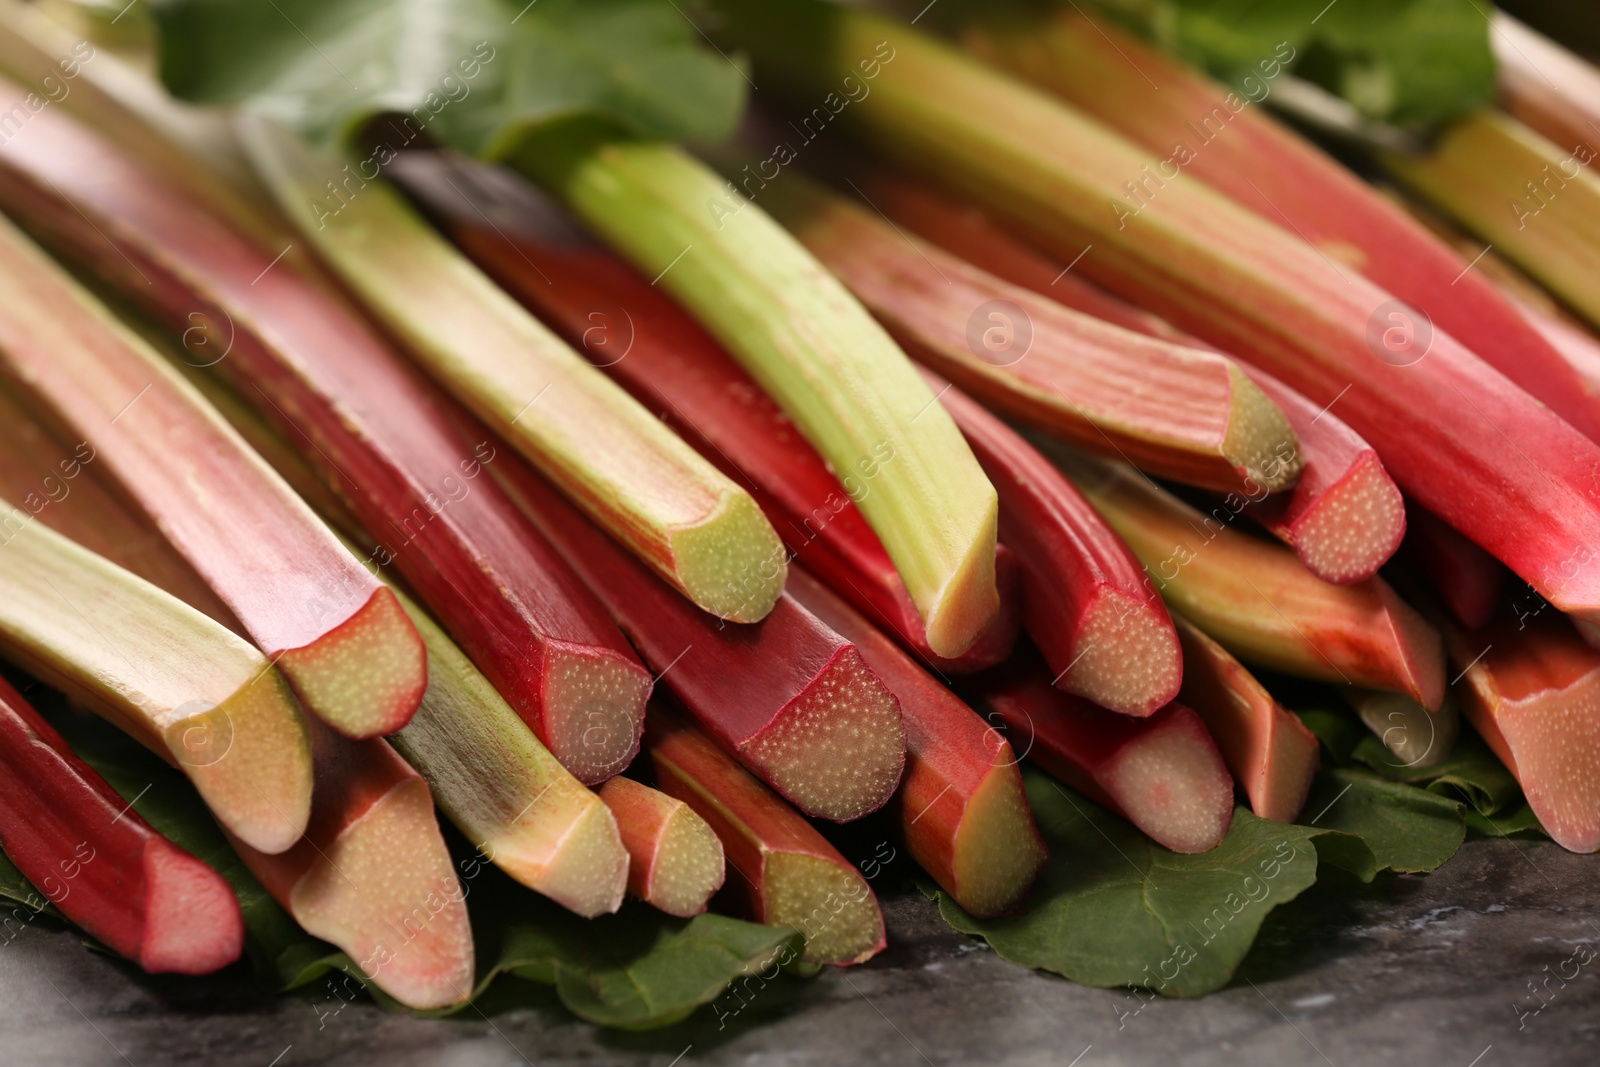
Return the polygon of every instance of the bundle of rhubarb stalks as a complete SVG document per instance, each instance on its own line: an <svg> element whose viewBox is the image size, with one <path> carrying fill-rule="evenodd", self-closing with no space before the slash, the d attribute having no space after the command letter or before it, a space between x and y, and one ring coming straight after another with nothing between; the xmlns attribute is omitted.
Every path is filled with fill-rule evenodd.
<svg viewBox="0 0 1600 1067"><path fill-rule="evenodd" d="M0 893L47 908L146 970L208 974L249 953L290 986L337 967L379 996L419 1010L458 1007L502 971L554 984L581 1015L629 1026L676 1020L753 971L862 963L887 944L873 880L902 849L949 920L1012 958L1093 982L1194 994L1227 982L1265 913L1311 884L1315 868L1432 870L1466 833L1543 833L1576 853L1600 842L1600 252L1599 71L1526 27L1496 15L1499 99L1417 144L1362 156L1403 191L1371 184L1259 105L1073 3L930 33L906 20L814 0L718 0L699 28L658 0L474 7L449 33L407 23L406 4L168 1L136 16L2 0L0 185L0 653L14 670L0 695ZM1178 936L1123 913L1089 931L1086 899L1115 882L1137 897L1158 866L1174 904L1237 924L1174 979L1161 970ZM1281 887L1219 912L1218 870ZM864 819L884 846L859 862L836 825ZM1074 936L1117 965L1084 969Z"/></svg>

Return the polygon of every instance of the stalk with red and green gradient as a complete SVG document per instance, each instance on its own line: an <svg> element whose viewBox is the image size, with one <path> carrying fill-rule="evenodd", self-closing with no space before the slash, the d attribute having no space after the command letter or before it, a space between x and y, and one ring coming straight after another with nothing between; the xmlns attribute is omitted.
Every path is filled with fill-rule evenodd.
<svg viewBox="0 0 1600 1067"><path fill-rule="evenodd" d="M559 131L546 131L514 153L511 162L560 197L585 223L676 299L750 372L836 472L859 472L891 449L896 462L880 466L872 492L856 502L892 560L923 620L928 643L938 655L953 658L968 650L991 624L1000 606L994 577L996 498L957 430L936 404L903 352L851 294L768 215L731 194L714 172L673 145L616 140L576 122Z"/></svg>
<svg viewBox="0 0 1600 1067"><path fill-rule="evenodd" d="M620 774L604 783L599 795L614 817L627 853L627 889L630 894L669 914L685 918L705 912L709 899L723 884L725 877L724 847L707 822L686 803Z"/></svg>
<svg viewBox="0 0 1600 1067"><path fill-rule="evenodd" d="M434 232L391 186L375 179L333 214L317 204L327 180L338 180L342 161L316 152L287 130L264 121L241 121L240 135L259 173L285 212L346 283L438 382L494 429L657 574L707 610L742 623L762 619L784 583L780 544L754 501L500 290Z"/></svg>
<svg viewBox="0 0 1600 1067"><path fill-rule="evenodd" d="M1137 559L1071 482L1029 443L984 408L930 372L925 373L997 489L1000 502L1000 535L1016 555L1024 577L1021 602L1027 631L1048 662L1058 687L1125 715L1148 716L1177 697L1185 665L1173 624L1159 596L1148 586Z"/></svg>
<svg viewBox="0 0 1600 1067"><path fill-rule="evenodd" d="M1371 186L1266 113L1191 68L1102 21L1065 9L1011 24L1001 20L966 26L959 35L969 51L1058 95L1164 160L1179 158L1182 176L1169 179L1174 183L1198 179L1269 222L1295 232L1341 266L1354 270L1431 317L1434 326L1447 332L1590 437L1600 436L1600 397L1578 391L1575 378L1549 346L1483 278L1465 269L1469 261L1435 239ZM1155 182L1146 186L1159 199L1166 170L1158 168ZM1259 56L1276 74L1284 55ZM1137 169L1124 177L1139 185L1147 182L1146 172ZM1498 53L1507 52L1501 31L1490 34Z"/></svg>
<svg viewBox="0 0 1600 1067"><path fill-rule="evenodd" d="M755 774L807 814L840 822L858 818L884 805L899 783L905 760L905 733L898 704L854 647L789 597L782 595L762 622L732 628L698 609L612 541L533 470L506 457L492 469L535 524L591 588L663 683L705 730Z"/></svg>
<svg viewBox="0 0 1600 1067"><path fill-rule="evenodd" d="M1000 719L1021 753L1076 790L1129 820L1158 844L1179 853L1202 853L1220 844L1230 825L1233 811L1233 783L1216 744L1195 712L1177 701L1142 719L1113 713L1053 687L1049 670L1033 649L1023 649L1006 664L962 684L974 704Z"/></svg>
<svg viewBox="0 0 1600 1067"><path fill-rule="evenodd" d="M1235 781L1244 791L1256 816L1282 822L1293 822L1304 804L1319 764L1320 750L1317 738L1297 717L1277 702L1261 683L1218 643L1182 617L1173 617L1184 651L1184 683L1179 699L1198 714L1217 745Z"/></svg>
<svg viewBox="0 0 1600 1067"><path fill-rule="evenodd" d="M288 677L310 710L351 735L368 736L393 730L408 720L420 699L427 675L420 640L393 598L199 395L105 307L8 223L0 223L0 283L8 297L0 306L0 364L13 383L62 434L91 445L104 472L174 546Z"/></svg>
<svg viewBox="0 0 1600 1067"><path fill-rule="evenodd" d="M184 772L223 827L265 853L289 849L305 830L312 800L312 766L305 721L287 684L261 652L213 620L156 587L46 528L28 512L0 501L0 652L38 677L82 703Z"/></svg>
<svg viewBox="0 0 1600 1067"><path fill-rule="evenodd" d="M798 569L790 575L790 594L831 628L852 642L899 702L907 731L907 769L896 803L897 822L913 858L969 913L979 916L1001 915L1021 903L1047 856L1022 788L1017 756L1004 738L847 604L810 575Z"/></svg>
<svg viewBox="0 0 1600 1067"><path fill-rule="evenodd" d="M1229 359L1214 352L1185 348L1134 333L1035 295L934 247L917 244L892 225L794 174L761 191L760 201L863 301L915 358L1007 414L1090 449L1116 454L1155 474L1219 490L1236 491L1259 485L1275 491L1292 486L1301 469L1294 434L1280 411Z"/></svg>
<svg viewBox="0 0 1600 1067"><path fill-rule="evenodd" d="M1047 450L1144 564L1148 577L1170 606L1243 660L1301 676L1404 693L1433 709L1438 707L1445 690L1443 652L1439 634L1380 578L1341 587L1317 579L1284 547L1244 534L1197 512L1128 467L1070 453L1046 443Z"/></svg>
<svg viewBox="0 0 1600 1067"><path fill-rule="evenodd" d="M0 818L0 843L8 859L64 916L113 951L153 973L208 974L236 961L243 947L244 929L240 907L230 887L215 871L158 833L92 768L72 752L65 741L9 683L0 678Z"/></svg>
<svg viewBox="0 0 1600 1067"><path fill-rule="evenodd" d="M1322 579L1342 584L1370 579L1398 548L1406 530L1402 497L1375 451L1330 410L1316 405L1258 367L1240 367L1283 413L1295 435L1303 465L1292 490L1268 495L1264 486L1252 486L1237 498L1239 508L1290 546L1308 567ZM1106 292L1000 228L981 208L950 198L886 169L861 170L853 179L887 215L913 231L984 270L1078 310L1133 331L1189 347L1209 347L1158 317Z"/></svg>
<svg viewBox="0 0 1600 1067"><path fill-rule="evenodd" d="M538 736L580 779L596 783L620 769L635 752L650 680L627 643L576 578L483 471L495 455L479 438L460 433L448 420L449 403L402 365L378 334L338 299L188 200L182 192L65 115L50 112L0 156L0 204L23 217L43 240L188 339L183 357L227 376L240 396L313 466L377 542L366 561L373 570L393 562ZM322 583L301 593L272 582L255 593L305 601L337 616L348 596ZM379 605L391 605L413 640L416 633L390 594L341 547L340 552ZM154 389L131 406L118 428L159 416ZM228 541L227 563L237 572L237 547L257 541L252 532ZM146 383L142 378L111 399L120 407ZM365 670L378 670L393 660L364 652ZM174 374L157 360L151 379L168 383ZM121 255L107 255L102 234L115 234ZM179 382L169 390L191 395Z"/></svg>
<svg viewBox="0 0 1600 1067"><path fill-rule="evenodd" d="M474 990L474 945L462 888L440 831L427 782L382 739L353 741L311 724L316 771L316 799L304 837L286 852L268 856L233 838L234 848L265 889L306 931L339 947L355 962L360 975L411 1009L443 1008L466 1000Z"/></svg>
<svg viewBox="0 0 1600 1067"><path fill-rule="evenodd" d="M1583 145L1600 154L1600 132L1595 128L1600 119L1600 71L1590 62L1502 11L1496 11L1492 18L1491 46L1494 50L1500 102L1504 109L1518 120L1568 151Z"/></svg>
<svg viewBox="0 0 1600 1067"><path fill-rule="evenodd" d="M1445 628L1452 660L1465 674L1460 709L1516 778L1541 824L1558 845L1582 854L1600 849L1600 778L1591 770L1600 758L1600 719L1591 712L1600 696L1600 653L1584 641L1569 621L1548 609L1526 620L1503 620L1475 633L1451 625Z"/></svg>
<svg viewBox="0 0 1600 1067"><path fill-rule="evenodd" d="M403 187L420 198L474 261L709 459L751 492L773 523L790 554L940 671L962 674L998 663L1010 651L1018 625L1015 567L1001 556L995 568L1002 609L983 634L963 655L949 660L932 651L919 613L887 552L855 503L872 492L881 467L897 459L889 442L863 467L836 475L777 405L705 330L639 273L580 230L557 206L518 176L429 154L400 158L393 166Z"/></svg>
<svg viewBox="0 0 1600 1067"><path fill-rule="evenodd" d="M1600 621L1600 566L1574 565L1586 545L1600 543L1600 506L1589 493L1600 464L1600 447L1441 331L1434 331L1424 357L1418 320L1389 293L1198 181L1172 181L1140 203L1125 200L1124 182L1142 179L1150 159L1144 152L1069 107L980 65L909 27L860 10L809 0L725 0L726 38L754 54L758 83L817 95L881 45L894 55L880 64L871 107L852 108L840 118L876 149L911 167L924 169L983 202L1059 256L1076 257L1088 242L1096 246L1075 268L1170 319L1176 325L1263 367L1319 405L1339 399L1341 416L1377 450L1400 488L1512 567L1561 610L1592 622ZM1399 326L1413 329L1398 350L1384 344ZM1518 447L1506 448L1504 435L1515 431Z"/></svg>
<svg viewBox="0 0 1600 1067"><path fill-rule="evenodd" d="M870 887L857 869L834 849L810 824L745 770L707 735L656 705L647 716L645 745L662 790L691 806L711 827L723 844L727 864L738 874L727 884L745 912L760 923L792 927L806 939L802 959L809 963L847 965L866 961L886 946L883 917Z"/></svg>

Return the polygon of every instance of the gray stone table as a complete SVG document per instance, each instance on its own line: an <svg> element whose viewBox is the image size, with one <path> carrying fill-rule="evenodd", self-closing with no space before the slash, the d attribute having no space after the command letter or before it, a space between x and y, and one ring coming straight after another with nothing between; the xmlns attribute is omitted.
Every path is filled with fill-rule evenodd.
<svg viewBox="0 0 1600 1067"><path fill-rule="evenodd" d="M518 987L514 1006L492 1004L447 1021L387 1014L363 1001L323 1016L305 998L262 996L239 979L153 980L83 948L71 932L33 927L0 949L0 1063L8 1067L101 1064L278 1067L317 1064L435 1067L700 1064L885 1065L1005 1064L1098 1067L1141 1064L1486 1067L1600 1065L1600 858L1573 856L1544 841L1472 840L1438 872L1426 877L1385 877L1373 886L1322 883L1272 915L1232 986L1198 1001L1153 1000L1135 1014L1139 1001L1007 964L980 943L944 927L931 904L911 891L886 898L892 947L865 967L829 971L810 983L787 979L759 993L729 1026L706 1014L649 1036L611 1033L574 1020L539 986Z"/></svg>

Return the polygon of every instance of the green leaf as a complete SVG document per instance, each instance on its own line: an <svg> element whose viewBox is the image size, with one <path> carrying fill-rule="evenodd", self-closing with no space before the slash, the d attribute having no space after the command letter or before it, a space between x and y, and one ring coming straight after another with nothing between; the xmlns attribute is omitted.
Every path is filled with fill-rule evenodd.
<svg viewBox="0 0 1600 1067"><path fill-rule="evenodd" d="M1521 806L1493 816L1487 816L1475 811L1468 811L1465 816L1468 829L1482 835L1492 837L1506 837L1517 834L1548 835L1529 804L1523 802Z"/></svg>
<svg viewBox="0 0 1600 1067"><path fill-rule="evenodd" d="M984 937L1002 958L1100 987L1139 986L1177 997L1198 996L1226 985L1249 948L1264 918L1274 908L1296 897L1315 881L1319 857L1313 841L1328 830L1272 823L1238 808L1228 835L1217 849L1198 855L1180 855L1160 848L1131 826L1031 768L1025 770L1025 788L1052 856L1035 886L1025 914L992 920L975 919L941 893L940 912L954 928ZM1343 842L1346 861L1361 854L1362 842L1346 836Z"/></svg>
<svg viewBox="0 0 1600 1067"><path fill-rule="evenodd" d="M1464 728L1457 744L1447 759L1431 766L1406 766L1376 738L1368 735L1355 748L1353 758L1387 778L1408 784L1425 786L1429 791L1443 795L1464 797L1480 815L1494 815L1521 796L1521 790L1514 777L1475 732Z"/></svg>
<svg viewBox="0 0 1600 1067"><path fill-rule="evenodd" d="M246 104L290 124L326 147L349 137L379 113L397 114L384 136L397 149L423 132L465 152L500 154L527 132L562 118L595 118L631 134L650 138L721 137L731 132L743 106L746 82L741 68L708 48L680 5L666 0L295 0L245 4L232 0L159 0L155 5L161 77L175 95L202 104Z"/></svg>
<svg viewBox="0 0 1600 1067"><path fill-rule="evenodd" d="M1461 803L1422 789L1385 779L1364 771L1337 769L1318 775L1302 815L1320 828L1339 831L1359 837L1369 847L1379 867L1410 873L1432 871L1455 853L1466 836Z"/></svg>
<svg viewBox="0 0 1600 1067"><path fill-rule="evenodd" d="M1364 739L1371 736L1360 720L1347 709L1333 710L1317 707L1294 711L1302 722L1321 742L1324 752L1336 766L1343 766L1351 762L1354 752Z"/></svg>

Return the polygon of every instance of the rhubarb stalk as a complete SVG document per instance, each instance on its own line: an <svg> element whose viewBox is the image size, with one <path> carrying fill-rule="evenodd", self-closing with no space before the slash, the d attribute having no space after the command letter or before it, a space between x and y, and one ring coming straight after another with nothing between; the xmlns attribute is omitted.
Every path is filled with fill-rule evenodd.
<svg viewBox="0 0 1600 1067"><path fill-rule="evenodd" d="M338 543L309 508L161 358L8 223L0 223L0 281L9 297L0 307L0 362L15 382L65 434L91 445L103 469L206 581L294 685L309 709L351 736L367 736L395 729L411 717L425 685L425 662L420 640L389 592Z"/></svg>
<svg viewBox="0 0 1600 1067"><path fill-rule="evenodd" d="M1286 417L1298 443L1301 472L1291 491L1269 494L1257 484L1225 501L1230 510L1244 512L1290 546L1317 576L1342 585L1371 578L1399 547L1406 527L1402 496L1372 448L1325 406L1317 405L1257 367L1240 367ZM874 204L897 222L990 273L1100 319L1146 335L1192 348L1209 346L1154 315L1117 298L1001 229L982 209L951 199L880 167L855 177Z"/></svg>
<svg viewBox="0 0 1600 1067"><path fill-rule="evenodd" d="M64 916L109 948L152 973L208 974L235 961L242 950L244 932L242 913L231 888L215 871L159 834L95 771L71 751L66 742L8 682L0 678L0 843L6 855Z"/></svg>
<svg viewBox="0 0 1600 1067"><path fill-rule="evenodd" d="M80 701L184 772L224 828L263 852L281 852L292 846L306 828L311 802L312 770L305 724L288 686L260 651L188 605L39 524L20 509L0 501L4 538L0 545L0 640L8 656L38 677Z"/></svg>
<svg viewBox="0 0 1600 1067"><path fill-rule="evenodd" d="M1600 134L1595 128L1600 119L1600 72L1593 64L1502 11L1493 13L1490 41L1494 50L1500 100L1506 112L1563 148L1588 147L1592 153L1600 150Z"/></svg>
<svg viewBox="0 0 1600 1067"><path fill-rule="evenodd" d="M1182 853L1206 852L1221 842L1232 820L1234 786L1217 746L1196 713L1177 701L1142 719L1116 714L1051 686L1049 670L1033 650L1024 650L1003 666L963 684L977 705L998 716L1023 754L1069 786L1127 819L1161 846Z"/></svg>
<svg viewBox="0 0 1600 1067"><path fill-rule="evenodd" d="M1431 767L1449 758L1459 737L1459 713L1453 690L1449 690L1438 710L1429 710L1403 694L1345 688L1344 697L1366 726L1394 756L1398 764L1407 767Z"/></svg>
<svg viewBox="0 0 1600 1067"><path fill-rule="evenodd" d="M1413 505L1410 510L1409 528L1402 558L1412 573L1423 578L1451 615L1463 626L1475 630L1487 625L1507 599L1511 589L1510 576L1499 562L1435 516Z"/></svg>
<svg viewBox="0 0 1600 1067"><path fill-rule="evenodd" d="M1151 339L1037 296L934 247L919 244L878 217L793 175L762 192L761 202L860 298L914 357L1011 416L1095 450L1118 454L1152 473L1227 492L1259 485L1270 491L1293 485L1301 465L1293 432L1277 407L1226 356Z"/></svg>
<svg viewBox="0 0 1600 1067"><path fill-rule="evenodd" d="M1588 493L1600 460L1600 448L1440 330L1432 333L1386 291L1338 266L1317 250L1196 181L1168 181L1147 198L1128 200L1124 182L1145 180L1150 157L1082 115L929 39L919 31L855 8L807 0L724 0L728 38L756 56L756 81L818 98L880 48L872 105L847 109L838 120L902 163L921 167L983 202L1068 262L1093 244L1076 268L1224 350L1253 361L1321 406L1338 401L1340 415L1377 449L1400 488L1504 561L1565 612L1600 621L1600 567L1574 565L1581 546L1600 543L1600 506ZM1514 430L1518 447L1504 443Z"/></svg>
<svg viewBox="0 0 1600 1067"><path fill-rule="evenodd" d="M1200 514L1132 469L1051 449L1048 453L1062 463L1078 487L1142 561L1151 580L1169 605L1243 660L1301 676L1406 693L1430 708L1438 708L1444 692L1443 651L1438 633L1378 577L1356 585L1338 586L1320 581L1283 547L1252 537Z"/></svg>
<svg viewBox="0 0 1600 1067"><path fill-rule="evenodd" d="M762 619L783 586L782 546L753 500L502 292L439 236L381 179L365 182L348 197L323 203L327 183L343 180L339 162L317 154L291 133L262 121L241 126L244 143L281 207L349 285L440 383L494 428L635 555L704 609L739 622Z"/></svg>
<svg viewBox="0 0 1600 1067"><path fill-rule="evenodd" d="M1032 446L983 407L930 374L929 379L995 485L1000 499L1000 533L1019 561L1023 574L1023 611L1027 630L1051 667L1057 686L1117 712L1146 717L1176 698L1183 674L1183 658L1173 625L1158 595L1149 587L1133 554L1065 476Z"/></svg>
<svg viewBox="0 0 1600 1067"><path fill-rule="evenodd" d="M442 154L416 155L393 165L405 189L422 198L450 235L482 268L653 411L677 433L752 493L795 558L943 673L966 673L994 665L1009 653L1018 625L1015 566L1001 555L995 571L1003 607L977 642L956 659L941 658L928 643L924 624L884 546L855 503L873 491L881 465L895 460L888 448L869 468L837 476L776 404L700 325L631 267L579 229L557 206L524 180L503 171L446 162Z"/></svg>
<svg viewBox="0 0 1600 1067"><path fill-rule="evenodd" d="M723 844L727 864L739 875L729 883L733 895L755 921L795 929L806 939L802 959L810 963L847 965L866 961L886 946L883 918L870 887L858 871L808 823L736 763L706 735L656 706L647 717L646 747L662 790L689 805L711 826Z"/></svg>
<svg viewBox="0 0 1600 1067"><path fill-rule="evenodd" d="M1173 618L1183 645L1185 671L1180 700L1197 712L1218 747L1235 781L1242 787L1255 815L1280 822L1292 822L1303 806L1319 764L1320 750L1316 736L1292 713L1280 705L1252 674L1219 644L1182 617Z"/></svg>
<svg viewBox="0 0 1600 1067"><path fill-rule="evenodd" d="M1105 22L1063 9L1039 19L964 28L962 41L976 54L1050 90L1168 163L1155 168L1161 176L1173 165L1275 225L1280 225L1431 317L1433 324L1472 348L1475 353L1590 436L1600 435L1600 401L1574 389L1577 382L1554 353L1482 276L1466 269L1477 248L1462 256L1437 241L1368 184L1243 97ZM1130 208L1147 196L1163 197L1162 181L1137 170L1124 176L1142 188ZM1277 75L1285 57L1281 52L1260 57L1268 79ZM1491 34L1497 54L1506 51L1503 28Z"/></svg>
<svg viewBox="0 0 1600 1067"><path fill-rule="evenodd" d="M376 541L365 562L375 571L392 561L547 747L585 782L599 782L625 765L635 751L650 679L625 641L577 579L483 472L496 455L482 440L457 431L447 414L454 407L399 363L379 335L341 302L126 157L103 138L53 110L36 115L27 135L0 152L0 202L24 218L59 252L99 276L186 339L183 360L216 368L305 457ZM312 590L311 611L338 614L338 589ZM120 256L104 254L105 234L116 234ZM117 425L126 424L153 399L144 396ZM382 603L394 604L393 596L379 586Z"/></svg>
<svg viewBox="0 0 1600 1067"><path fill-rule="evenodd" d="M600 599L649 664L698 723L760 778L807 814L837 821L853 820L882 806L894 792L905 763L905 733L896 701L852 645L787 596L781 596L762 622L730 629L688 602L607 537L530 468L507 459L495 465L494 472L533 521Z"/></svg>
<svg viewBox="0 0 1600 1067"><path fill-rule="evenodd" d="M724 850L721 842L708 823L686 803L621 775L609 779L601 789L600 797L613 814L627 852L627 887L630 894L669 914L687 918L705 911L710 896L722 886L725 876Z"/></svg>
<svg viewBox="0 0 1600 1067"><path fill-rule="evenodd" d="M858 475L876 469L873 491L856 503L886 548L923 620L930 645L939 655L953 658L971 647L1000 608L994 577L996 500L964 441L897 346L861 305L782 228L703 165L672 145L637 142L600 142L576 133L543 135L514 158L515 165L558 195L589 226L694 315L772 396L837 473Z"/></svg>
<svg viewBox="0 0 1600 1067"><path fill-rule="evenodd" d="M897 797L896 819L913 858L970 914L994 917L1021 903L1048 854L1024 795L1017 757L1006 739L909 658L870 623L810 575L796 569L789 580L792 595L830 627L851 641L899 702L906 727L908 752L905 778Z"/></svg>

